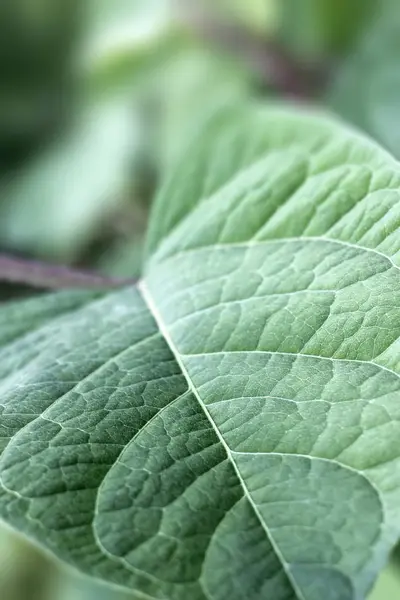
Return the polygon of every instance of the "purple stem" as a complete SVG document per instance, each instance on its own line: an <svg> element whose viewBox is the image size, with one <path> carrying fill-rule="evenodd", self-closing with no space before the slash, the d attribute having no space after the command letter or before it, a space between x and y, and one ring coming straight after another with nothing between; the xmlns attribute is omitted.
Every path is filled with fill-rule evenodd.
<svg viewBox="0 0 400 600"><path fill-rule="evenodd" d="M21 259L11 256L0 254L0 281L24 284L33 287L49 289L82 288L96 289L121 287L125 285L131 285L135 283L135 279L126 279L109 277L99 274L54 264L50 264L38 261Z"/></svg>

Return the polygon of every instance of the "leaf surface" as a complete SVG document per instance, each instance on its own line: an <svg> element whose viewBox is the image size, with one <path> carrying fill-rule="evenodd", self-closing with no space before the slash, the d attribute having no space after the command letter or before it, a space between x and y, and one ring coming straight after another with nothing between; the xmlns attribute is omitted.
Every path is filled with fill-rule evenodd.
<svg viewBox="0 0 400 600"><path fill-rule="evenodd" d="M400 167L386 152L327 117L286 109L249 107L232 111L212 122L159 195L153 215L146 271L138 287L78 301L67 294L47 298L48 308L40 314L38 300L15 303L0 311L1 350L0 373L2 442L0 511L2 518L83 571L159 600L260 600L357 600L364 597L398 536L400 488L399 416L400 238L398 234ZM21 323L5 335L14 310L21 314Z"/></svg>

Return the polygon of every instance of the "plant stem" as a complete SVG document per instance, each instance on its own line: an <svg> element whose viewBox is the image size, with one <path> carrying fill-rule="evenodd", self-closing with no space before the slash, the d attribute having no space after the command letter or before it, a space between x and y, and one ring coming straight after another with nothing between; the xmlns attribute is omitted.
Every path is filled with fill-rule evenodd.
<svg viewBox="0 0 400 600"><path fill-rule="evenodd" d="M223 21L204 9L204 5L196 6L189 2L185 11L179 3L182 12L180 19L186 28L204 42L216 44L228 51L244 62L259 78L262 83L284 96L301 100L312 99L319 95L323 90L329 75L329 70L325 64L304 64L288 53L277 41L258 35L244 27L230 21Z"/></svg>
<svg viewBox="0 0 400 600"><path fill-rule="evenodd" d="M86 288L94 289L101 288L105 289L119 287L135 283L134 279L124 279L108 277L103 275L59 265L45 263L38 261L21 259L16 257L0 254L0 281L24 284L28 286L47 289Z"/></svg>

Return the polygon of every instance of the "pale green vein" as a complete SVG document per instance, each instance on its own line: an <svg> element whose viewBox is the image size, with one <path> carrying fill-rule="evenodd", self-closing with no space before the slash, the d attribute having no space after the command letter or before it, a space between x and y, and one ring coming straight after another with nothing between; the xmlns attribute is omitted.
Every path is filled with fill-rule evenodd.
<svg viewBox="0 0 400 600"><path fill-rule="evenodd" d="M310 354L294 353L278 351L256 350L233 350L231 351L213 351L205 353L181 353L181 356L193 358L196 357L204 357L216 355L223 355L240 354L249 355L247 354L276 355L291 356L297 358L314 359L334 362L359 364L366 365L370 365L382 370L386 371L400 379L400 374L380 364L373 361L345 358L330 357Z"/></svg>
<svg viewBox="0 0 400 600"><path fill-rule="evenodd" d="M246 248L263 247L271 245L278 245L295 243L304 244L308 244L318 242L334 245L341 247L347 247L356 250L360 253L365 252L379 256L387 262L396 270L400 272L400 267L396 264L390 256L374 248L364 246L349 242L336 238L330 238L322 236L306 236L304 237L281 237L272 239L258 240L251 240L243 242L237 242L217 243L208 245L192 247L175 253L169 254L164 258L162 258L159 264L187 255L192 255L207 250L217 251L221 250L225 250L229 248Z"/></svg>

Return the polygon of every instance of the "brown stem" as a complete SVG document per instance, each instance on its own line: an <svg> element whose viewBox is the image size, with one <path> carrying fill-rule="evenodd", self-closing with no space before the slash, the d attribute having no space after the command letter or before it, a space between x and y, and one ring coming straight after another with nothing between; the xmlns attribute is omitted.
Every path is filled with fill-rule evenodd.
<svg viewBox="0 0 400 600"><path fill-rule="evenodd" d="M219 45L245 63L259 78L262 82L284 96L300 99L300 100L314 98L323 89L328 76L327 65L305 64L298 61L275 41L267 39L249 30L230 21L223 21L200 5L196 7L190 1L181 14L180 19L184 26L204 42Z"/></svg>
<svg viewBox="0 0 400 600"><path fill-rule="evenodd" d="M42 262L22 259L11 256L0 254L0 281L24 284L33 287L48 289L83 288L103 289L119 287L135 283L134 279L123 279L104 276L100 274L83 271L59 265L49 264Z"/></svg>

